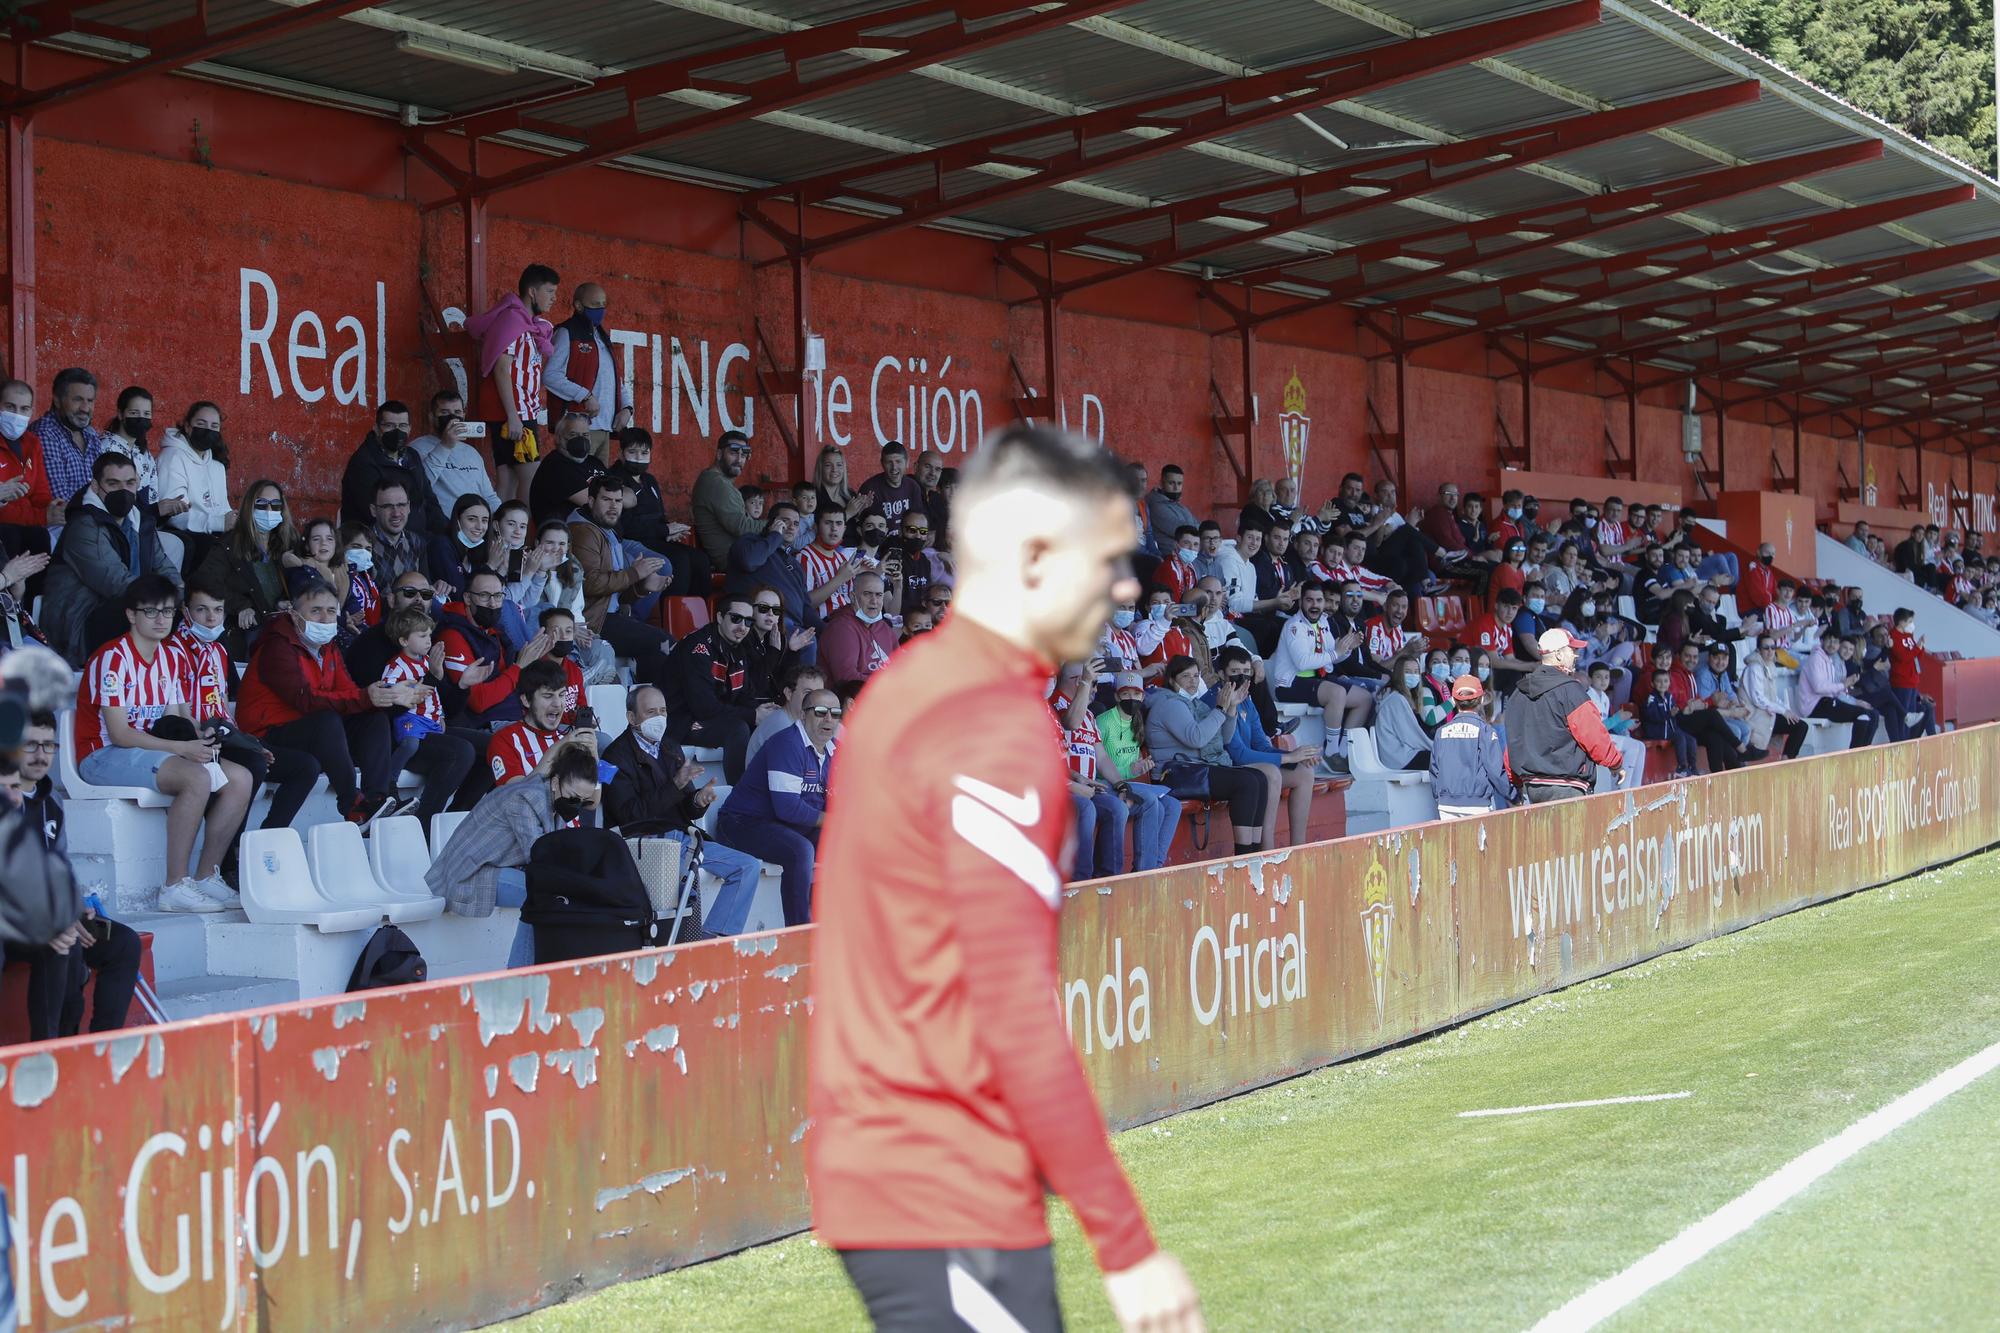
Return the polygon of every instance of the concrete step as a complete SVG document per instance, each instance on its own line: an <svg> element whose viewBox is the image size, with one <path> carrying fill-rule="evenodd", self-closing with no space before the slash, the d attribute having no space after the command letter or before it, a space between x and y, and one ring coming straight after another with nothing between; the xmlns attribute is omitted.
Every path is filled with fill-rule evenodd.
<svg viewBox="0 0 2000 1333"><path fill-rule="evenodd" d="M177 1020L234 1012L298 1000L299 996L297 982L224 975L187 978L157 987L163 1009L170 1019Z"/></svg>
<svg viewBox="0 0 2000 1333"><path fill-rule="evenodd" d="M206 977L209 973L209 952L208 933L213 925L228 922L243 923L246 919L240 909L210 914L147 911L121 912L113 910L112 916L136 931L151 932L156 983L163 986L181 980Z"/></svg>

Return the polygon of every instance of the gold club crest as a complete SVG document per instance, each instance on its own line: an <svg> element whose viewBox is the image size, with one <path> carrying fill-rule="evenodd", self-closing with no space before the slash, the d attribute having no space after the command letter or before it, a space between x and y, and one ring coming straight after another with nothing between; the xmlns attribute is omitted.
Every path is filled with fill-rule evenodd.
<svg viewBox="0 0 2000 1333"><path fill-rule="evenodd" d="M1282 410L1278 422L1288 475L1295 481L1302 481L1311 423L1306 413L1307 394L1295 368L1282 392Z"/></svg>
<svg viewBox="0 0 2000 1333"><path fill-rule="evenodd" d="M1379 861L1372 860L1364 876L1362 891L1363 903L1360 914L1364 946L1379 1024L1385 1019L1386 975L1394 910L1389 894L1387 874Z"/></svg>

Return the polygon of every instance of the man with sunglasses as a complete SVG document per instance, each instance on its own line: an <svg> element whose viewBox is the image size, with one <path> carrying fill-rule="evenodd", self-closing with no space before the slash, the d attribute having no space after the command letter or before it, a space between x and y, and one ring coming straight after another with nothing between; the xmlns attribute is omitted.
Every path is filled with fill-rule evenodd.
<svg viewBox="0 0 2000 1333"><path fill-rule="evenodd" d="M972 455L954 499L957 605L943 626L896 655L846 726L819 850L809 1104L815 1127L806 1144L814 1223L821 1242L834 1248L878 1325L959 1328L966 1300L1007 1312L984 1322L1040 1332L1061 1327L1044 1190L1066 1198L1098 1255L1114 1314L1125 1327L1180 1333L1203 1327L1192 1287L1179 1265L1158 1249L1109 1141L1076 1050L1050 995L1057 989L1057 915L1064 902L1062 861L1074 828L1064 753L1043 698L1056 662L1088 657L1114 607L1140 594L1131 572L1133 486L1126 466L1086 440L1018 425L990 438ZM829 699L823 692L808 699L809 726Z"/></svg>
<svg viewBox="0 0 2000 1333"><path fill-rule="evenodd" d="M740 430L727 430L717 439L714 464L698 475L691 494L693 525L697 541L715 568L726 568L732 545L743 536L763 531L765 523L750 517L738 483L752 453L748 437Z"/></svg>
<svg viewBox="0 0 2000 1333"><path fill-rule="evenodd" d="M817 635L812 630L788 630L785 625L782 597L776 589L760 584L750 589L753 613L752 631L745 642L745 651L750 665L752 694L759 704L778 701L781 693L781 680L801 658L801 650L812 645Z"/></svg>
<svg viewBox="0 0 2000 1333"><path fill-rule="evenodd" d="M661 684L669 719L669 735L683 747L723 749L725 779L733 785L743 775L750 733L761 717L748 643L756 617L752 595L728 594L720 602L715 620L679 641L666 659L665 679Z"/></svg>
<svg viewBox="0 0 2000 1333"><path fill-rule="evenodd" d="M792 927L812 920L811 894L835 739L844 712L836 695L824 689L806 696L799 724L774 736L740 774L717 819L717 839L728 847L780 867L785 924Z"/></svg>

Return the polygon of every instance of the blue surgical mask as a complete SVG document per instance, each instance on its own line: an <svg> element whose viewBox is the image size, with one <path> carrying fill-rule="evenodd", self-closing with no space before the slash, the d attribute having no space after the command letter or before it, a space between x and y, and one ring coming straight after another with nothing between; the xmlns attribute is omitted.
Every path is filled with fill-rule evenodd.
<svg viewBox="0 0 2000 1333"><path fill-rule="evenodd" d="M1136 618L1136 610L1120 608L1114 611L1112 622L1115 627L1121 629L1128 628Z"/></svg>
<svg viewBox="0 0 2000 1333"><path fill-rule="evenodd" d="M1489 666L1482 664L1477 667L1476 672L1477 678L1483 682L1490 678L1491 670Z"/></svg>
<svg viewBox="0 0 2000 1333"><path fill-rule="evenodd" d="M1505 512L1508 518L1516 521L1522 517L1523 511L1521 507L1509 507Z"/></svg>
<svg viewBox="0 0 2000 1333"><path fill-rule="evenodd" d="M1176 547L1175 552L1176 558L1185 564L1193 564L1197 552L1184 548Z"/></svg>
<svg viewBox="0 0 2000 1333"><path fill-rule="evenodd" d="M1170 607L1165 604L1157 604L1150 607L1148 611L1148 618L1155 622L1166 622L1169 618Z"/></svg>
<svg viewBox="0 0 2000 1333"><path fill-rule="evenodd" d="M205 626L189 619L184 622L189 631L196 637L206 642L212 643L217 641L225 631L225 626L219 623L213 626Z"/></svg>
<svg viewBox="0 0 2000 1333"><path fill-rule="evenodd" d="M1532 613L1539 615L1545 610L1546 602L1545 598L1536 597L1527 599L1526 604L1528 610Z"/></svg>
<svg viewBox="0 0 2000 1333"><path fill-rule="evenodd" d="M1402 679L1405 689L1415 691L1421 682L1421 673L1410 671L1403 673Z"/></svg>
<svg viewBox="0 0 2000 1333"><path fill-rule="evenodd" d="M1594 601L1586 600L1581 603L1579 608L1581 616L1588 617L1595 615L1596 611L1596 605Z"/></svg>
<svg viewBox="0 0 2000 1333"><path fill-rule="evenodd" d="M258 532L269 532L277 528L283 522L283 514L279 512L259 509L253 512L253 523Z"/></svg>
<svg viewBox="0 0 2000 1333"><path fill-rule="evenodd" d="M594 327L598 327L602 325L605 314L605 308L599 307L592 309L585 309L583 313L588 322Z"/></svg>
<svg viewBox="0 0 2000 1333"><path fill-rule="evenodd" d="M351 571L365 572L371 569L373 563L371 550L356 548L346 551L346 562Z"/></svg>
<svg viewBox="0 0 2000 1333"><path fill-rule="evenodd" d="M332 642L338 636L339 628L338 622L304 621L301 624L301 634L305 641L314 646L323 646Z"/></svg>

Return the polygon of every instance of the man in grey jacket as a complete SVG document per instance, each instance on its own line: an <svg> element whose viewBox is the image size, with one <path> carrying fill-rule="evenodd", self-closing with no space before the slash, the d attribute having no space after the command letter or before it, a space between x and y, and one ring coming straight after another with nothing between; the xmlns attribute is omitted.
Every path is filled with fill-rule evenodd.
<svg viewBox="0 0 2000 1333"><path fill-rule="evenodd" d="M83 910L81 894L65 855L48 847L39 823L12 805L0 801L0 942L36 946L45 945L77 921ZM8 653L0 670L0 753L17 753L30 716L64 707L72 695L69 669L50 651L31 645Z"/></svg>
<svg viewBox="0 0 2000 1333"><path fill-rule="evenodd" d="M1203 700L1206 688L1194 659L1178 655L1167 662L1164 689L1155 689L1147 698L1146 740L1164 782L1177 799L1228 802L1236 851L1239 855L1259 851L1271 788L1262 772L1230 764L1226 747L1249 695L1249 687L1224 680L1216 688L1216 703L1212 706Z"/></svg>
<svg viewBox="0 0 2000 1333"><path fill-rule="evenodd" d="M1158 487L1146 495L1144 500L1148 524L1159 551L1170 554L1176 543L1176 532L1182 526L1197 527L1197 518L1181 500L1184 488L1184 472L1178 465L1169 464L1161 469Z"/></svg>
<svg viewBox="0 0 2000 1333"><path fill-rule="evenodd" d="M184 586L181 572L172 563L160 540L153 512L139 505L138 473L130 457L105 450L92 465L92 481L72 501L46 579L42 625L51 642L72 665L80 668L99 644L124 632L122 600L126 587L141 574L161 573L180 591Z"/></svg>

